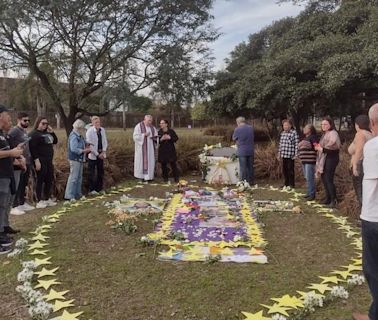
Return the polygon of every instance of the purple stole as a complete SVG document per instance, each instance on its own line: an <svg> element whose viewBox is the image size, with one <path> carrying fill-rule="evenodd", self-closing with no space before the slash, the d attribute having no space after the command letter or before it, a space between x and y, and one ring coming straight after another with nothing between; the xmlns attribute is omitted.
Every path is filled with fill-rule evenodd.
<svg viewBox="0 0 378 320"><path fill-rule="evenodd" d="M144 141L142 147L143 168L143 174L148 174L148 151L147 138L148 137L144 136ZM143 134L147 132L146 129L146 127L143 121L139 123L141 124L140 125L141 131ZM156 130L154 126L151 126L152 136L155 136L156 134Z"/></svg>

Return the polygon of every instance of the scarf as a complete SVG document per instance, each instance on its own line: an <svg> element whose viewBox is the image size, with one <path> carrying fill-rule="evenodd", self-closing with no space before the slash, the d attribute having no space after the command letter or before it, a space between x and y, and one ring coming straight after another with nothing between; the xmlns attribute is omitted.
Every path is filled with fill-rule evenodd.
<svg viewBox="0 0 378 320"><path fill-rule="evenodd" d="M144 141L142 147L143 168L143 174L148 174L148 151L147 136L144 136ZM141 131L143 134L147 132L146 126L145 125L143 121L141 122L140 123L140 127ZM151 128L152 135L153 137L156 136L156 130L154 126L149 127Z"/></svg>
<svg viewBox="0 0 378 320"><path fill-rule="evenodd" d="M319 143L322 148L325 148L329 150L339 150L341 146L341 142L338 134L336 130L330 130L332 131L327 131L322 137ZM316 165L316 171L321 174L324 172L324 168L326 157L327 154L323 152L318 151L318 155Z"/></svg>

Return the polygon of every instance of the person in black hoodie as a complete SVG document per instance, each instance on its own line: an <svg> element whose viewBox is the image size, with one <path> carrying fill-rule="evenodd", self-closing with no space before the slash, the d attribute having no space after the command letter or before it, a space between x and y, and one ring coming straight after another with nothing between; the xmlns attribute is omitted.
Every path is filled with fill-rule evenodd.
<svg viewBox="0 0 378 320"><path fill-rule="evenodd" d="M303 169L303 173L305 178L307 182L307 193L304 197L308 200L311 201L315 199L316 188L315 183L316 162L317 156L317 152L315 148L319 141L316 134L316 130L314 126L308 123L303 129L304 139L299 142L298 147L298 156L301 161Z"/></svg>
<svg viewBox="0 0 378 320"><path fill-rule="evenodd" d="M38 117L35 122L34 129L30 134L31 139L29 143L30 150L34 165L37 177L36 188L37 208L45 208L48 206L56 205L56 203L50 199L52 186L54 175L53 159L54 153L53 145L58 143L58 139L45 117ZM43 188L43 194L41 193Z"/></svg>
<svg viewBox="0 0 378 320"><path fill-rule="evenodd" d="M159 141L158 158L158 162L160 162L162 167L162 173L164 182L168 182L168 163L170 164L175 182L179 181L178 169L176 164L177 158L176 151L174 143L178 141L178 137L174 130L168 127L168 121L163 119L160 122L160 128L161 128L158 132Z"/></svg>

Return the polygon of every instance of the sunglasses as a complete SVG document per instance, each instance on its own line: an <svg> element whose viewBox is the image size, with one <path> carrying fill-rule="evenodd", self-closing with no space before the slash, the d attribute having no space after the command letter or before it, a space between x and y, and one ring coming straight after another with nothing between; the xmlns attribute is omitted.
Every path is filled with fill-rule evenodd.
<svg viewBox="0 0 378 320"><path fill-rule="evenodd" d="M30 122L30 119L24 119L21 121L26 122Z"/></svg>
<svg viewBox="0 0 378 320"><path fill-rule="evenodd" d="M41 125L48 125L50 123L46 122L41 122Z"/></svg>

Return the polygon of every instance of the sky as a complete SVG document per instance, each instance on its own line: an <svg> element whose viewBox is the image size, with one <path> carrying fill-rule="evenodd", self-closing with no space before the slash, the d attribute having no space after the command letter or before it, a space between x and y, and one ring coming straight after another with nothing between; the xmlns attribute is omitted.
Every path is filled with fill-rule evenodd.
<svg viewBox="0 0 378 320"><path fill-rule="evenodd" d="M234 48L237 44L247 40L249 35L258 32L264 27L270 25L272 22L288 16L295 16L304 8L299 6L295 6L290 3L277 4L275 0L215 0L214 6L212 12L214 19L213 25L222 33L218 40L211 44L210 47L213 51L215 59L214 65L217 70L222 69L225 65L224 60Z"/></svg>

